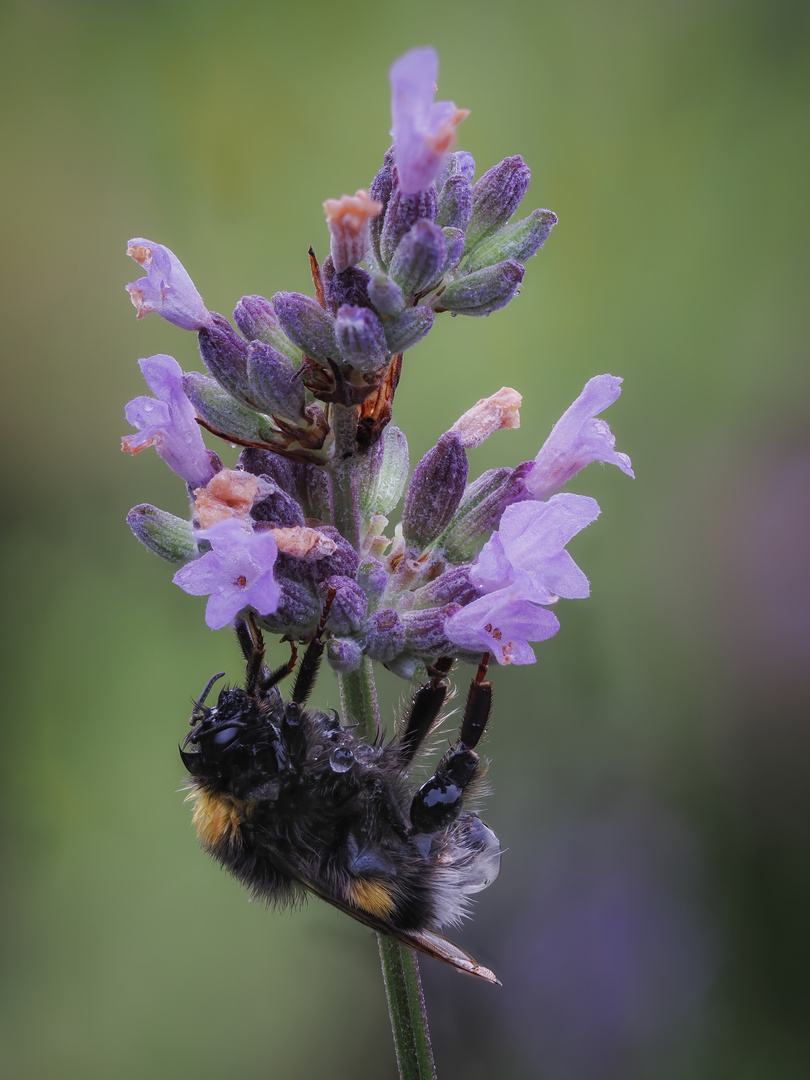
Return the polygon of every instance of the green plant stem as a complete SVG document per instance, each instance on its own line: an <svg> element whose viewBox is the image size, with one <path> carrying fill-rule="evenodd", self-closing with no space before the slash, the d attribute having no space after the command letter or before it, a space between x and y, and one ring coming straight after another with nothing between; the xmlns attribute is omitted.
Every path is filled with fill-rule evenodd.
<svg viewBox="0 0 810 1080"><path fill-rule="evenodd" d="M378 935L383 974L399 1072L400 1080L435 1080L436 1076L417 958L414 952L386 935ZM333 415L333 427L335 434L335 456L330 469L331 476L333 523L359 552L360 548L360 517L358 503L358 457L356 449L356 435L358 410L335 405ZM366 657L358 670L339 677L344 722L348 725L355 724L368 741L373 741L381 727L372 662Z"/></svg>

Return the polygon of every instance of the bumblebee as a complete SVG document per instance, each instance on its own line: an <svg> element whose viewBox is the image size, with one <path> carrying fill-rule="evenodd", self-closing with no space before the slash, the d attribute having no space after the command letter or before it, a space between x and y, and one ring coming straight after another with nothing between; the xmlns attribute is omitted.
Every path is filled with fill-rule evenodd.
<svg viewBox="0 0 810 1080"><path fill-rule="evenodd" d="M370 742L342 723L337 715L306 708L324 647L319 632L305 650L289 701L284 701L277 684L295 668L295 649L289 663L273 672L266 666L263 639L255 623L236 620L236 634L246 661L245 688L223 688L213 708L204 703L222 673L213 676L193 708L190 731L179 752L188 771L194 823L201 845L257 897L280 907L295 903L311 892L363 923L461 971L497 984L494 974L436 931L460 923L470 906L469 896L489 886L499 873L500 849L496 836L467 805L482 772L475 749L489 718L492 690L483 662L472 682L456 744L444 754L434 774L413 793L407 771L427 736L436 727L447 695L451 658L442 659L416 693L394 739L385 743L380 731Z"/></svg>

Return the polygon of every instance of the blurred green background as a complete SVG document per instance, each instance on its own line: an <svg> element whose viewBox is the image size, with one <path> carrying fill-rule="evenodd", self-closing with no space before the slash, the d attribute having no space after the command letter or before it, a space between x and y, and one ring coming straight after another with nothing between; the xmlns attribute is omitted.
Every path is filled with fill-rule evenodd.
<svg viewBox="0 0 810 1080"><path fill-rule="evenodd" d="M624 393L607 417L638 478L591 466L573 486L598 498L603 517L571 546L593 583L590 602L561 604L562 633L539 648L536 666L496 671L496 710L488 743L493 791L486 816L506 847L502 874L457 940L503 977L498 991L428 961L422 964L440 1077L594 1080L803 1079L810 1071L807 914L810 907L810 643L808 362L808 5L788 0L474 2L451 8L416 0L404 7L243 2L7 0L0 15L2 223L4 712L2 742L2 977L0 1073L11 1078L393 1077L394 1067L373 935L317 901L293 914L267 914L198 851L183 802L178 752L192 696L221 667L240 675L231 637L205 629L202 603L170 585L171 571L133 541L123 516L142 500L184 513L184 488L154 455L122 456L123 403L143 391L136 358L169 351L187 368L198 366L194 338L156 318L137 323L123 285L139 273L123 252L129 236L148 236L176 250L211 309L229 313L242 293L309 290L306 246L328 249L320 201L368 185L388 144L388 64L408 47L434 42L441 54L440 95L472 110L459 142L484 168L519 151L534 169L527 205L554 208L561 222L527 272L521 299L487 320L445 318L407 361L395 412L416 460L475 399L510 383L525 394L521 430L500 433L471 455L473 471L532 458L552 424L594 373L624 375ZM385 714L393 717L405 684L383 679ZM323 674L316 704L337 704L334 676Z"/></svg>

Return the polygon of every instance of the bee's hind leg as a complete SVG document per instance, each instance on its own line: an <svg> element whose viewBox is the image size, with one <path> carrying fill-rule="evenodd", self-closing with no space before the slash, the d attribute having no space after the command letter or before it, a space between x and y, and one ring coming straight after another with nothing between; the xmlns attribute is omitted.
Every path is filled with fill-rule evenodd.
<svg viewBox="0 0 810 1080"><path fill-rule="evenodd" d="M431 833L447 827L460 814L466 790L478 771L479 759L474 749L483 734L490 714L492 698L492 684L485 679L490 654L484 654L476 675L471 682L457 742L442 758L434 774L417 791L412 801L410 814L413 833Z"/></svg>

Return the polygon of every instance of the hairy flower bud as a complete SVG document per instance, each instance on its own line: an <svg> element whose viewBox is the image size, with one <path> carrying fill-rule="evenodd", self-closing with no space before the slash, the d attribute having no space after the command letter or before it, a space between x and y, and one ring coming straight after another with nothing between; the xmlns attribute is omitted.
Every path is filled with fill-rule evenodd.
<svg viewBox="0 0 810 1080"><path fill-rule="evenodd" d="M412 601L412 611L430 607L438 607L451 603L465 605L481 595L470 580L471 568L470 564L452 567L422 587L412 591L409 595Z"/></svg>
<svg viewBox="0 0 810 1080"><path fill-rule="evenodd" d="M402 520L403 536L409 549L421 551L439 535L451 519L458 507L464 492L468 471L467 457L461 441L455 433L447 432L440 439L436 446L427 453L416 467L407 493Z"/></svg>
<svg viewBox="0 0 810 1080"><path fill-rule="evenodd" d="M418 220L399 242L389 266L389 274L405 293L415 294L425 290L439 280L447 259L447 245L443 231L438 225L426 220Z"/></svg>
<svg viewBox="0 0 810 1080"><path fill-rule="evenodd" d="M362 625L367 613L367 598L361 587L352 579L344 576L332 575L319 587L324 600L331 590L334 594L329 613L329 630L333 634L343 638L358 631Z"/></svg>
<svg viewBox="0 0 810 1080"><path fill-rule="evenodd" d="M505 226L480 243L465 264L465 269L468 273L507 259L512 259L522 263L535 254L544 244L551 230L557 222L557 217L552 211L539 209L534 211L526 218Z"/></svg>
<svg viewBox="0 0 810 1080"><path fill-rule="evenodd" d="M183 375L182 384L185 393L199 415L214 431L248 442L270 442L277 436L277 431L266 417L239 403L234 397L223 390L217 382L197 372L190 372Z"/></svg>
<svg viewBox="0 0 810 1080"><path fill-rule="evenodd" d="M526 269L519 262L508 260L462 277L449 285L440 296L440 310L448 310L454 313L475 316L485 316L507 305L517 294Z"/></svg>
<svg viewBox="0 0 810 1080"><path fill-rule="evenodd" d="M470 221L472 210L472 186L469 179L459 173L449 178L444 185L438 200L437 222L440 226L457 228L465 233Z"/></svg>
<svg viewBox="0 0 810 1080"><path fill-rule="evenodd" d="M426 336L432 327L434 319L434 313L431 307L423 306L411 308L407 308L399 315L391 318L383 325L389 350L392 354L403 353L413 347Z"/></svg>
<svg viewBox="0 0 810 1080"><path fill-rule="evenodd" d="M402 312L405 307L405 298L399 286L387 274L380 273L373 278L369 284L368 289L368 298L382 318L386 318L397 315Z"/></svg>
<svg viewBox="0 0 810 1080"><path fill-rule="evenodd" d="M417 194L406 195L395 185L386 211L380 239L380 252L384 267L388 266L401 240L418 220L435 221L437 212L437 194L435 188L431 186Z"/></svg>
<svg viewBox="0 0 810 1080"><path fill-rule="evenodd" d="M195 558L197 550L190 522L148 504L140 504L132 509L127 516L127 522L136 538L151 551L172 563L185 563Z"/></svg>
<svg viewBox="0 0 810 1080"><path fill-rule="evenodd" d="M369 616L363 627L363 634L366 652L369 656L384 663L396 657L403 649L405 642L405 629L395 609L388 608L376 612Z"/></svg>
<svg viewBox="0 0 810 1080"><path fill-rule="evenodd" d="M518 208L528 189L531 177L530 169L519 154L505 159L486 172L473 187L471 219L467 231L467 247L469 252L483 239L506 224Z"/></svg>
<svg viewBox="0 0 810 1080"><path fill-rule="evenodd" d="M468 151L461 151L452 152L446 156L444 164L436 182L437 190L441 193L447 182L452 178L459 175L465 177L471 184L474 178L475 170L475 161L473 155Z"/></svg>
<svg viewBox="0 0 810 1080"><path fill-rule="evenodd" d="M293 421L305 420L306 395L299 371L283 353L262 341L251 341L247 355L247 377L250 395L256 407L270 415L283 417Z"/></svg>
<svg viewBox="0 0 810 1080"><path fill-rule="evenodd" d="M363 650L360 644L352 638L339 638L334 636L329 638L326 650L327 660L330 666L339 674L347 674L358 669L362 664L364 656Z"/></svg>
<svg viewBox="0 0 810 1080"><path fill-rule="evenodd" d="M399 502L408 478L409 466L408 444L404 433L396 426L388 426L381 437L366 457L365 466L360 478L358 500L361 514L365 519L375 515L387 515Z"/></svg>
<svg viewBox="0 0 810 1080"><path fill-rule="evenodd" d="M452 654L455 650L445 631L446 620L461 609L460 603L450 603L444 606L406 612L402 616L402 621L405 631L405 650L427 659L435 658L441 655Z"/></svg>
<svg viewBox="0 0 810 1080"><path fill-rule="evenodd" d="M333 319L315 300L302 294L292 292L279 292L274 295L273 303L279 322L288 338L308 356L322 362L339 355L335 339Z"/></svg>
<svg viewBox="0 0 810 1080"><path fill-rule="evenodd" d="M211 323L198 331L198 344L201 357L207 369L222 387L245 404L252 405L257 404L251 400L247 374L247 360L248 346L244 340L231 326L227 319L217 313L212 313Z"/></svg>
<svg viewBox="0 0 810 1080"><path fill-rule="evenodd" d="M305 522L305 517L302 509L296 500L286 491L273 481L269 481L268 485L270 489L263 492L261 497L254 505L251 511L251 516L255 521L266 522L275 527L290 527L303 526Z"/></svg>
<svg viewBox="0 0 810 1080"><path fill-rule="evenodd" d="M340 273L336 271L330 254L321 266L321 277L326 301L331 314L336 314L339 308L345 304L362 307L369 307L369 274L359 266L352 266Z"/></svg>
<svg viewBox="0 0 810 1080"><path fill-rule="evenodd" d="M357 370L366 373L374 371L385 363L389 353L389 349L382 324L379 319L370 308L345 305L338 310L334 325L336 337L343 359Z"/></svg>
<svg viewBox="0 0 810 1080"><path fill-rule="evenodd" d="M497 526L507 506L532 497L524 482L534 467L534 462L523 463L514 469L504 468L489 470L471 484L466 490L455 515L438 541L438 546L447 560L452 563L464 563L473 558L482 539L489 536Z"/></svg>
<svg viewBox="0 0 810 1080"><path fill-rule="evenodd" d="M383 267L380 251L380 241L385 218L385 212L393 189L394 179L394 148L390 147L384 156L383 165L373 180L369 190L370 197L383 205L383 212L371 220L369 231L370 235L371 255L378 266Z"/></svg>
<svg viewBox="0 0 810 1080"><path fill-rule="evenodd" d="M249 342L256 340L264 342L285 355L291 361L300 362L300 352L286 336L281 328L272 303L266 298L256 295L242 297L234 310L234 319L240 331Z"/></svg>

